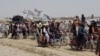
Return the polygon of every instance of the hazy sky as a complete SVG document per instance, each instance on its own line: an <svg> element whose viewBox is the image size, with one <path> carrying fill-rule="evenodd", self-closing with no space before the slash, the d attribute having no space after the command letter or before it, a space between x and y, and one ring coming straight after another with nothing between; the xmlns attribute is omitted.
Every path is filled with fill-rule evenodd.
<svg viewBox="0 0 100 56"><path fill-rule="evenodd" d="M14 15L21 14L22 16L22 12L24 9L28 10L32 10L33 12L34 8L40 9L38 10L43 10L43 13L45 13L52 17L56 17L65 16L66 17L79 15L79 17L82 13L86 15L87 16L91 16L89 15L94 14L96 16L100 16L99 11L100 13L100 0L0 0L0 17L12 17Z"/></svg>

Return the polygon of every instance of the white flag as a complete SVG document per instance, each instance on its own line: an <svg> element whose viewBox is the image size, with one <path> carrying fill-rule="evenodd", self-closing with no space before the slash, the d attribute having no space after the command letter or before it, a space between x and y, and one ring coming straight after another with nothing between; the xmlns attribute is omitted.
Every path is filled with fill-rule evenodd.
<svg viewBox="0 0 100 56"><path fill-rule="evenodd" d="M47 18L45 19L51 20L51 18L46 14L43 15Z"/></svg>
<svg viewBox="0 0 100 56"><path fill-rule="evenodd" d="M40 15L42 11L40 11L36 9L33 10L37 13L37 16L41 16Z"/></svg>
<svg viewBox="0 0 100 56"><path fill-rule="evenodd" d="M25 10L23 11L22 12L22 13L27 14L27 11Z"/></svg>
<svg viewBox="0 0 100 56"><path fill-rule="evenodd" d="M34 16L34 13L32 11L28 10L28 14L32 16Z"/></svg>

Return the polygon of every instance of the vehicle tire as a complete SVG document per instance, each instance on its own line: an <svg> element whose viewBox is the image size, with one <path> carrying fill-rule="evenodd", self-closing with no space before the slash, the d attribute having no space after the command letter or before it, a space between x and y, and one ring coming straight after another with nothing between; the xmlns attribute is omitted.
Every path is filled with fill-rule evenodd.
<svg viewBox="0 0 100 56"><path fill-rule="evenodd" d="M61 47L61 43L59 39L55 39L57 40L53 40L53 47L56 48L60 48Z"/></svg>
<svg viewBox="0 0 100 56"><path fill-rule="evenodd" d="M67 39L66 38L62 38L60 39L61 43L62 46L66 46L67 44Z"/></svg>
<svg viewBox="0 0 100 56"><path fill-rule="evenodd" d="M72 50L76 49L76 47L72 44L70 44L70 46Z"/></svg>

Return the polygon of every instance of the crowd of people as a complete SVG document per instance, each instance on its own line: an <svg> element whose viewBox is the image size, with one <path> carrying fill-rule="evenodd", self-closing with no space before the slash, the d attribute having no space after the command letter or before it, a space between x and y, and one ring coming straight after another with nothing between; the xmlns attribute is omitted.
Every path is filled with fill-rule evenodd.
<svg viewBox="0 0 100 56"><path fill-rule="evenodd" d="M94 49L96 49L96 54L98 54L100 56L100 33L99 35L100 29L99 22L95 21L91 21L90 23L92 24L88 24L86 19L84 15L82 13L82 17L80 20L79 16L76 16L74 20L73 18L73 21L69 21L67 24L66 21L55 22L57 21L55 20L43 22L40 20L41 21L29 22L25 22L20 24L16 22L7 24L4 26L3 27L0 23L0 32L2 32L6 35L3 35L7 37L9 34L9 33L13 34L11 36L12 39L17 39L19 38L21 33L22 33L24 39L28 38L28 36L33 35L34 37L34 39L36 39L38 43L39 47L40 45L45 46L49 46L51 43L52 39L57 39L61 38L62 33L63 33L68 36L72 38L70 38L71 42L70 41L71 46L75 46L77 50L82 50L83 48L87 48L87 43L91 44L91 48ZM72 34L72 36L69 35ZM66 34L69 33L68 35Z"/></svg>

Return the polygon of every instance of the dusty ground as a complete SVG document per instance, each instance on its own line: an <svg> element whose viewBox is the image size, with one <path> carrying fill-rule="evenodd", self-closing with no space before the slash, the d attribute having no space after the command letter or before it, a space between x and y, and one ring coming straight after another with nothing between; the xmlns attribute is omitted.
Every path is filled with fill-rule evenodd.
<svg viewBox="0 0 100 56"><path fill-rule="evenodd" d="M8 46L4 46L0 45L0 56L41 56L33 53L29 53L25 51L17 49L17 48L10 47Z"/></svg>
<svg viewBox="0 0 100 56"><path fill-rule="evenodd" d="M39 55L44 56L95 56L94 52L89 51L91 50L77 51L71 50L69 46L62 46L61 48L57 48L49 47L48 48L38 47L36 41L29 39L23 39L15 40L7 38L3 38L1 39L0 40L0 56L4 56L2 55L7 56L8 55L9 56L13 55L14 56L14 55L21 56L25 54L27 55L25 56L33 56L31 55L35 56L34 55L36 56L37 53L38 55L39 56ZM1 46L2 45L4 46ZM2 50L4 51L1 51Z"/></svg>

